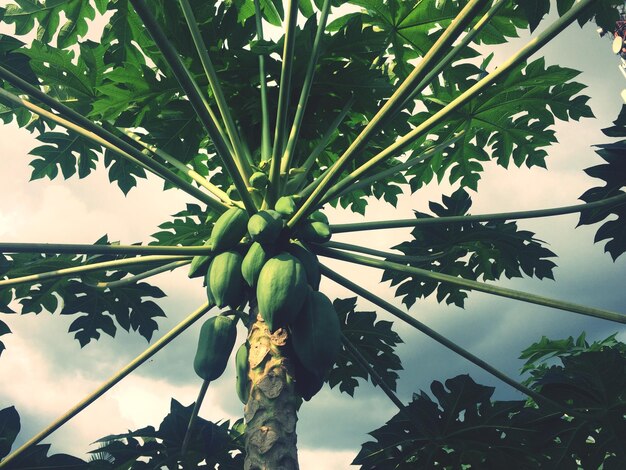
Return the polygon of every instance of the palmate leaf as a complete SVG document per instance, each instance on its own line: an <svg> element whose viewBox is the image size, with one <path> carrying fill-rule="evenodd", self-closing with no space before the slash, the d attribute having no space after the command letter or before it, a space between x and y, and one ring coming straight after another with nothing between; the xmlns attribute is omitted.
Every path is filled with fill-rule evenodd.
<svg viewBox="0 0 626 470"><path fill-rule="evenodd" d="M464 468L507 468L518 469L541 468L559 469L574 468L621 468L626 460L623 444L626 430L624 369L626 365L626 345L615 340L614 335L589 345L583 333L577 340L552 340L545 338L525 350L531 356L529 386L564 407L574 409L577 413L564 413L549 405L520 401L491 401L493 388L475 384L467 374L445 381L445 387L437 380L430 386L436 402L423 392L414 395L414 400L382 427L370 433L377 440L365 443L354 462L367 469ZM557 360L561 363L547 368L541 358Z"/></svg>
<svg viewBox="0 0 626 470"><path fill-rule="evenodd" d="M144 49L155 49L154 44L148 32L139 18L128 0L108 0L108 10L113 12L110 20L104 29L101 42L108 45L104 59L107 64L114 64L121 67L125 64L131 64L135 66L145 64L145 57L141 51Z"/></svg>
<svg viewBox="0 0 626 470"><path fill-rule="evenodd" d="M163 420L158 429L150 426L123 434L105 436L97 441L102 446L91 453L100 457L99 462L105 468L119 468L124 465L129 465L129 468L148 468L177 467L177 462L181 462L185 468L214 468L218 464L220 469L240 469L243 465L243 443L241 437L244 427L242 420L235 422L231 426L230 422L214 423L198 417L194 424L195 432L192 433L187 452L183 458L181 448L194 404L186 407L172 398L170 412Z"/></svg>
<svg viewBox="0 0 626 470"><path fill-rule="evenodd" d="M64 49L75 44L79 37L84 37L88 30L88 20L94 20L96 13L91 2L80 0L12 0L16 3L8 5L4 15L4 22L15 25L17 35L25 35L34 29L37 23L37 38L43 42L48 43L55 37L59 47ZM107 0L95 0L95 4L100 14L106 11Z"/></svg>
<svg viewBox="0 0 626 470"><path fill-rule="evenodd" d="M149 244L153 245L181 245L186 246L201 245L210 238L213 222L218 218L217 214L208 210L204 210L195 204L187 204L187 209L174 215L174 219L159 226L162 230L152 235L155 240Z"/></svg>
<svg viewBox="0 0 626 470"><path fill-rule="evenodd" d="M397 371L402 369L400 359L395 352L395 347L403 341L391 328L393 322L377 320L375 312L364 312L356 311L356 297L347 299L335 299L333 305L339 317L343 334L363 356L391 389L395 390L398 377ZM353 396L356 388L359 384L357 379L372 380L368 372L355 361L350 353L342 346L339 356L327 379L331 387L339 386L339 390Z"/></svg>
<svg viewBox="0 0 626 470"><path fill-rule="evenodd" d="M8 469L26 469L30 468L43 469L49 469L70 468L80 470L84 470L88 468L88 464L84 461L78 458L64 454L47 455L50 448L49 444L40 444L32 447L26 451L5 467ZM8 455L21 428L20 416L14 406L0 410L0 460Z"/></svg>
<svg viewBox="0 0 626 470"><path fill-rule="evenodd" d="M102 82L102 76L106 67L103 58L107 45L89 41L82 42L77 49L63 50L39 41L33 41L28 48L23 48L18 51L30 58L29 66L32 70L45 84L48 88L47 93L82 114L88 114L92 102L97 96L97 88Z"/></svg>
<svg viewBox="0 0 626 470"><path fill-rule="evenodd" d="M431 391L438 401L433 401L425 392L415 394L413 400L384 426L370 433L377 440L365 443L353 463L364 469L458 468L466 465L476 468L536 468L542 457L533 455L534 449L527 444L533 430L523 428L522 424L536 412L523 410L524 401L494 402L489 401L495 388L478 385L466 374L445 381L445 386L439 381L432 382Z"/></svg>
<svg viewBox="0 0 626 470"><path fill-rule="evenodd" d="M590 21L595 21L597 25L607 30L612 31L616 21L619 19L619 7L623 6L623 0L602 0L594 2L585 9L579 17L578 21L581 26ZM513 0L518 7L526 16L528 20L531 32L535 29L543 17L550 12L550 0ZM557 9L560 16L570 9L575 0L557 0Z"/></svg>
<svg viewBox="0 0 626 470"><path fill-rule="evenodd" d="M31 69L29 63L29 58L19 51L25 44L17 39L5 34L0 34L0 61L4 67L22 77L28 82L32 84L38 84L38 79ZM27 126L32 122L32 113L21 106L10 105L5 103L0 103L0 120L5 123L9 123L15 118L19 127L28 127L31 131L33 126ZM7 83L0 80L2 87L18 94L20 93ZM41 121L33 121L39 124L38 128L43 131L43 126ZM0 8L0 20L2 16L2 11Z"/></svg>
<svg viewBox="0 0 626 470"><path fill-rule="evenodd" d="M166 316L163 310L154 302L145 298L161 298L166 295L158 288L145 283L139 283L116 288L103 291L86 283L72 280L64 290L63 295L64 304L60 313L66 315L83 314L73 321L69 328L69 332L75 332L75 337L83 347L93 339L99 339L101 331L111 336L115 336L116 328L113 317L122 329L136 331L150 342L153 332L158 329L158 325L154 318ZM105 277L101 282L107 282L121 278L122 274L117 274Z"/></svg>
<svg viewBox="0 0 626 470"><path fill-rule="evenodd" d="M562 365L557 365L547 368L539 368L531 372L533 384L547 397L568 404L576 409L586 410L590 417L584 420L577 418L570 421L557 436L561 444L547 452L551 459L562 468L567 468L579 462L581 468L620 468L626 460L626 452L623 445L626 433L626 358L623 348L604 347L600 350L583 352L577 355L558 355Z"/></svg>
<svg viewBox="0 0 626 470"><path fill-rule="evenodd" d="M19 285L12 288L0 288L0 311L12 313L8 306L11 301L19 302L22 314L31 313L39 314L44 311L66 315L79 315L68 328L83 347L93 339L99 339L101 332L114 336L118 325L127 331L135 331L149 341L158 325L154 318L165 316L163 310L151 300L166 296L161 290L145 282L105 289L94 287L100 282L117 281L128 275L135 274L149 268L136 266L114 270L85 273L80 276L70 276ZM105 261L116 257L30 254L10 254L0 259L0 277L12 278L83 265L87 262ZM104 236L95 244L109 244L108 239Z"/></svg>
<svg viewBox="0 0 626 470"><path fill-rule="evenodd" d="M60 171L63 177L67 179L77 173L80 178L88 176L96 167L100 147L88 140L70 131L70 133L56 132L46 132L39 135L36 139L45 144L30 150L31 154L40 158L33 160L30 164L33 168L31 180L41 179L47 177L51 180L57 177Z"/></svg>
<svg viewBox="0 0 626 470"><path fill-rule="evenodd" d="M104 74L102 84L97 89L100 95L93 105L91 117L103 120L115 120L123 113L128 113L133 119L121 119L128 122L128 127L140 127L147 114L155 114L168 103L179 90L179 86L174 80L165 78L157 78L155 71L143 64L126 63L121 67L117 67Z"/></svg>
<svg viewBox="0 0 626 470"><path fill-rule="evenodd" d="M445 130L435 131L442 139L448 139L459 130L466 130L462 140L453 152L444 161L426 160L413 168L407 173L416 177L411 180L411 187L414 191L429 182L428 177L434 172L441 181L448 171L451 183L458 182L476 191L483 167L481 162L492 159L505 168L512 162L518 167L524 164L528 167L537 166L545 167L546 147L557 141L554 132L550 128L556 118L564 121L569 119L578 120L583 117L594 117L587 103L589 97L578 94L585 86L571 80L580 73L572 69L555 66L546 66L542 57L513 71L502 81L471 101L447 121ZM419 124L448 104L480 77L481 69L468 63L448 69L443 75L445 84L433 86L433 94L422 98L429 112L418 113L412 120L415 124Z"/></svg>
<svg viewBox="0 0 626 470"><path fill-rule="evenodd" d="M10 328L1 319L0 321L0 336L2 336L11 332ZM6 348L3 342L1 340L0 343L0 357L2 353ZM2 312L2 307L0 303L0 312Z"/></svg>
<svg viewBox="0 0 626 470"><path fill-rule="evenodd" d="M467 3L467 1L451 1L423 0L416 2L404 2L400 0L387 1L377 0L353 0L349 2L363 8L364 23L374 26L385 33L386 43L390 46L388 52L394 55L393 68L394 75L405 78L414 67L409 61L424 56L445 29ZM508 5L494 16L487 26L477 37L475 41L479 43L496 44L506 42L507 38L516 37L518 28L525 28L527 24L520 11ZM336 21L334 26L347 20L347 16ZM474 22L481 16L477 15Z"/></svg>
<svg viewBox="0 0 626 470"><path fill-rule="evenodd" d="M204 148L209 145L205 136L205 132L198 120L195 113L187 100L178 99L168 102L166 106L158 106L153 101L146 105L153 111L145 114L145 118L141 121L141 126L148 131L145 141L170 154L183 163L191 163L199 156L199 149ZM205 160L209 157L204 156L204 159L196 169L203 173L200 167L204 166L208 170L209 165ZM189 178L181 173L180 177Z"/></svg>
<svg viewBox="0 0 626 470"><path fill-rule="evenodd" d="M411 233L413 239L393 247L408 256L430 256L441 253L436 259L419 263L409 263L414 266L473 280L496 280L504 276L508 278L527 276L534 276L540 279L553 279L552 269L557 265L549 259L556 255L543 246L541 241L534 238L534 233L518 229L516 223L500 221L483 223L468 222L464 223L440 224L417 226ZM448 284L416 277L391 270L385 270L382 281L390 280L392 286L398 285L395 296L402 297L403 303L410 307L420 298L425 298L436 291L438 301L463 307L467 294L462 288ZM440 217L467 214L471 206L471 200L468 194L461 188L450 196L443 196L443 205L431 202L429 207L433 213ZM415 212L416 218L433 217L427 214Z"/></svg>
<svg viewBox="0 0 626 470"><path fill-rule="evenodd" d="M104 154L104 163L109 172L109 181L116 184L124 194L127 194L131 189L137 185L139 178L146 178L146 172L143 167L141 167L134 163L122 158L117 154L112 151L107 149Z"/></svg>
<svg viewBox="0 0 626 470"><path fill-rule="evenodd" d="M624 193L623 189L626 185L626 139L609 144L599 145L596 152L606 163L588 168L584 171L590 176L603 180L605 185L592 188L587 191L579 198L588 203ZM578 225L591 225L602 221L612 214L618 216L603 223L597 231L593 242L608 240L604 249L615 260L626 251L626 205L620 205L608 208L599 208L581 213ZM623 106L619 116L612 127L602 130L606 135L612 137L626 137L626 106Z"/></svg>

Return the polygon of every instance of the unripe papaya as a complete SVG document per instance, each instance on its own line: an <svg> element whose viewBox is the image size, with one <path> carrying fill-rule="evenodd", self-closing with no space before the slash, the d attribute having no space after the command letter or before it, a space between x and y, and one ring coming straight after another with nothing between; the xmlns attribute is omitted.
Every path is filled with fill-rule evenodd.
<svg viewBox="0 0 626 470"><path fill-rule="evenodd" d="M324 243L330 240L331 236L331 233L329 225L323 222L318 221L309 219L304 222L298 231L303 240L316 243Z"/></svg>
<svg viewBox="0 0 626 470"><path fill-rule="evenodd" d="M287 253L281 253L267 261L261 270L258 280L256 289L258 306L260 314L273 333L277 328L287 326L296 316L304 303L308 290L306 275L301 262L295 257Z"/></svg>
<svg viewBox="0 0 626 470"><path fill-rule="evenodd" d="M253 240L262 244L269 244L275 242L283 228L283 221L280 214L276 211L272 210L264 210L257 213L250 217L247 226L248 232Z"/></svg>
<svg viewBox="0 0 626 470"><path fill-rule="evenodd" d="M212 257L208 255L199 255L194 257L193 257L188 274L188 278L193 278L198 277L205 276ZM208 239L204 244L205 247L212 247L213 243L211 239Z"/></svg>
<svg viewBox="0 0 626 470"><path fill-rule="evenodd" d="M287 251L298 259L304 267L307 278L309 284L314 290L318 290L321 279L321 274L319 266L319 262L316 255L307 249L298 242L294 243L289 243L287 247Z"/></svg>
<svg viewBox="0 0 626 470"><path fill-rule="evenodd" d="M319 211L314 211L309 217L310 220L314 221L318 221L324 223L328 225L329 221L327 217L323 212Z"/></svg>
<svg viewBox="0 0 626 470"><path fill-rule="evenodd" d="M304 400L308 401L321 390L325 381L323 377L321 377L305 368L296 357L293 362L295 370L295 390Z"/></svg>
<svg viewBox="0 0 626 470"><path fill-rule="evenodd" d="M294 196L283 196L277 200L275 206L275 210L283 216L287 217L291 217L296 211L297 207Z"/></svg>
<svg viewBox="0 0 626 470"><path fill-rule="evenodd" d="M261 190L267 186L268 182L268 177L265 173L261 172L255 172L250 176L249 181L251 187Z"/></svg>
<svg viewBox="0 0 626 470"><path fill-rule="evenodd" d="M230 249L236 246L242 238L247 233L247 225L249 217L246 211L238 207L233 207L220 216L215 223L211 234L211 238L213 242L213 249L219 252Z"/></svg>
<svg viewBox="0 0 626 470"><path fill-rule="evenodd" d="M233 349L236 338L236 320L225 316L215 316L208 319L201 327L196 355L193 364L195 372L204 380L213 381L220 377L223 373L225 369L230 355Z"/></svg>
<svg viewBox="0 0 626 470"><path fill-rule="evenodd" d="M336 361L341 347L341 330L337 314L330 300L321 292L312 291L304 305L301 311L291 325L291 330L294 350L301 363L310 371L320 377L324 377Z"/></svg>
<svg viewBox="0 0 626 470"><path fill-rule="evenodd" d="M220 308L227 306L235 308L243 303L244 297L244 280L242 275L241 268L243 258L240 253L233 251L226 251L215 256L208 269L207 276L207 291L209 299L214 301L216 306Z"/></svg>
<svg viewBox="0 0 626 470"><path fill-rule="evenodd" d="M249 367L249 363L248 359L249 355L247 340L238 349L235 356L236 374L236 392L241 402L245 405L248 400L250 392L250 381L248 375Z"/></svg>
<svg viewBox="0 0 626 470"><path fill-rule="evenodd" d="M257 242L253 242L250 246L246 255L244 256L241 268L242 274L245 281L250 287L255 287L261 270L264 265L271 256L269 248L267 248Z"/></svg>
<svg viewBox="0 0 626 470"><path fill-rule="evenodd" d="M233 185L232 185L226 190L227 195L231 200L236 201L241 201L241 196L238 189Z"/></svg>

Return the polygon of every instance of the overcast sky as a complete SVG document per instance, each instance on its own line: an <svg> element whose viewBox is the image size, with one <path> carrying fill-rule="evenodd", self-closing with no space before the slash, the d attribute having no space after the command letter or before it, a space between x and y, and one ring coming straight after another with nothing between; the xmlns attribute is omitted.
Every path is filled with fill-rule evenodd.
<svg viewBox="0 0 626 470"><path fill-rule="evenodd" d="M29 150L37 145L28 133L11 125L0 128L0 241L91 243L104 234L122 243L147 242L158 225L180 210L189 199L181 192L161 190L161 183L153 177L143 181L125 197L109 183L105 172L99 170L85 179L29 182ZM597 118L557 126L558 145L549 150L548 169L501 169L489 164L474 197L473 213L521 210L575 204L579 195L597 183L581 171L600 162L590 146L608 141L599 131L617 117L621 105L620 92L626 85L608 40L600 40L591 24L582 30L573 25L545 50L548 64L560 64L584 71L577 80L589 85L590 104ZM66 330L73 319L46 314L3 317L14 333L1 337L7 348L0 359L0 409L14 404L22 417L20 443L32 436L145 349L146 343L142 337L119 330L115 339L106 336L82 349ZM432 299L418 302L409 313L514 377L522 363L516 359L521 350L544 335L557 339L587 331L594 340L618 331L623 341L625 331L619 325L472 292L464 309L439 305ZM88 445L100 436L158 423L167 413L171 396L186 405L194 401L201 381L191 369L198 329L192 328L46 441L53 443L52 452L67 452L79 455L93 448ZM623 312L626 256L613 263L601 245L592 244L596 227L575 229L577 215L547 219L522 221L519 226L536 232L558 256L555 282L523 279L500 284L571 301ZM327 387L300 411L299 445L302 468L346 468L367 438L366 433L380 426L396 412L394 407L379 389L363 383L353 399ZM432 380L444 380L460 373L470 373L477 382L497 385L497 398L521 398L520 394L503 385L416 331L402 325L395 327L405 342L399 349L406 370L402 372L398 393L405 403L419 389L427 390ZM183 270L151 279L169 295L162 303L169 317L159 322L163 333L205 300L200 280L189 280ZM223 378L211 385L200 415L212 420L235 419L243 413L234 392L234 375L230 366ZM433 184L422 191L402 199L392 218L412 217L413 209L426 210L428 202L451 192L449 186ZM393 298L387 284L381 284L379 271L337 263L328 263L367 288L388 299ZM407 230L385 231L373 234L336 236L337 241L347 240L387 249L406 238ZM388 219L393 211L381 203L370 204L368 220ZM321 286L330 298L354 296L327 280ZM490 67L494 67L519 46L519 42L501 47ZM346 212L328 211L332 223L363 219ZM372 309L368 302L359 301L361 309ZM244 339L244 331L239 332L238 344ZM379 318L391 319L382 311Z"/></svg>

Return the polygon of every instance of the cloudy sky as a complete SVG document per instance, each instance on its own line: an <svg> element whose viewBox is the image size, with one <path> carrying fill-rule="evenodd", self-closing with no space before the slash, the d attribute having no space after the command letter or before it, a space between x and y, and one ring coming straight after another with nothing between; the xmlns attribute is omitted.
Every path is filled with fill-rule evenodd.
<svg viewBox="0 0 626 470"><path fill-rule="evenodd" d="M83 180L29 181L29 150L37 145L28 133L11 125L0 128L0 241L91 243L104 234L123 243L148 242L156 227L182 208L189 198L178 191L161 192L161 183L154 177L142 182L125 197L109 183L105 172L99 170ZM601 162L590 146L608 141L599 131L617 116L622 103L619 95L626 82L610 49L610 41L599 38L591 24L582 30L573 25L544 50L548 64L559 64L583 70L578 80L589 85L590 104L597 118L557 126L558 145L549 150L548 169L505 169L489 166L475 195L472 213L524 210L575 204L579 195L596 183L581 170ZM82 349L66 330L73 319L46 314L3 317L14 333L3 337L7 349L0 359L0 408L14 404L23 418L19 444L47 425L147 347L145 339L120 330L114 339L106 336ZM434 299L419 302L409 313L515 378L522 363L516 359L521 350L544 335L557 339L587 331L591 339L601 339L617 331L624 340L624 329L615 324L472 292L464 309L438 305ZM53 452L85 453L96 438L151 424L157 426L168 410L171 396L186 405L194 401L201 382L191 369L198 329L192 328L46 441L53 443ZM521 221L519 226L537 233L558 256L555 282L532 280L507 281L504 285L562 299L623 312L626 256L613 263L601 246L592 244L596 227L575 229L577 215L547 219ZM379 389L363 383L353 399L327 387L300 412L299 443L302 468L346 468L367 438L366 433L383 424L396 410ZM412 329L399 324L395 327L405 341L399 350L404 366L397 394L405 403L417 389L427 390L432 380L442 380L468 372L479 383L497 385L497 398L522 398L519 394ZM200 280L189 280L183 269L151 280L169 295L162 303L169 317L159 322L164 333L205 300ZM234 393L234 373L230 367L223 378L211 385L200 415L213 420L238 418L243 411ZM428 202L451 192L449 186L433 184L422 191L402 199L393 218L411 218L413 209L426 210ZM388 285L380 284L380 272L338 263L328 263L347 276L389 300L393 298ZM347 240L385 249L406 238L407 230L385 230L373 234L336 236L337 241ZM389 207L373 201L367 213L369 220L389 219ZM321 287L331 298L353 296L328 280ZM522 44L518 41L497 49L492 68ZM360 216L329 210L332 223L363 220ZM359 308L372 309L367 302L359 301ZM390 319L383 311L379 317ZM245 338L242 330L238 342Z"/></svg>

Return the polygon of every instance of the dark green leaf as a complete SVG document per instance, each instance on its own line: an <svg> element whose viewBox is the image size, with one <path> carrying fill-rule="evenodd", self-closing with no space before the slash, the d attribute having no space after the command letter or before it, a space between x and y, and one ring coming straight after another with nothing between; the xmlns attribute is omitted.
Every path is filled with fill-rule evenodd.
<svg viewBox="0 0 626 470"><path fill-rule="evenodd" d="M543 246L541 241L534 238L534 233L518 229L515 222L498 221L482 223L469 222L446 224L418 225L411 233L413 239L393 247L408 256L431 257L430 261L409 264L417 267L473 280L496 280L504 276L508 278L527 276L534 276L540 279L553 279L552 269L557 265L549 259L556 255ZM467 295L464 288L391 270L385 270L382 281L390 280L392 286L397 285L396 296L403 298L403 302L410 308L418 299L427 297L436 291L438 301L462 307ZM471 207L471 200L468 194L461 188L451 195L443 197L443 205L431 201L429 209L439 217L465 215ZM433 217L427 214L415 212L416 218Z"/></svg>
<svg viewBox="0 0 626 470"><path fill-rule="evenodd" d="M98 159L97 151L100 150L98 146L74 133L69 134L57 132L47 132L38 136L37 139L45 144L33 149L30 153L41 158L33 160L30 164L33 168L31 180L47 177L52 180L58 176L59 169L66 180L78 172L80 178L87 177L96 166Z"/></svg>
<svg viewBox="0 0 626 470"><path fill-rule="evenodd" d="M604 181L605 185L592 188L587 191L579 198L588 203L623 194L623 189L626 184L626 139L614 143L599 145L596 153L607 163L588 168L584 171L589 175ZM626 251L626 206L622 204L618 206L600 208L589 211L581 212L578 225L591 225L602 221L612 214L618 217L604 222L597 231L593 242L608 240L604 249L615 260ZM614 137L621 137L626 135L626 106L624 106L613 126L604 130L606 135Z"/></svg>
<svg viewBox="0 0 626 470"><path fill-rule="evenodd" d="M20 420L19 415L14 406L0 410L0 460L8 455L15 440L20 430Z"/></svg>
<svg viewBox="0 0 626 470"><path fill-rule="evenodd" d="M402 369L400 359L395 352L395 348L403 340L391 329L392 323L388 321L377 320L375 312L362 312L356 311L356 298L349 299L336 299L333 303L339 317L343 333L352 344L364 357L373 368L391 388L395 390L398 376L397 371ZM366 380L371 379L367 370L361 367L343 346L333 369L329 372L328 381L331 387L339 386L340 391L345 392L353 396L355 389L358 385L358 377Z"/></svg>

